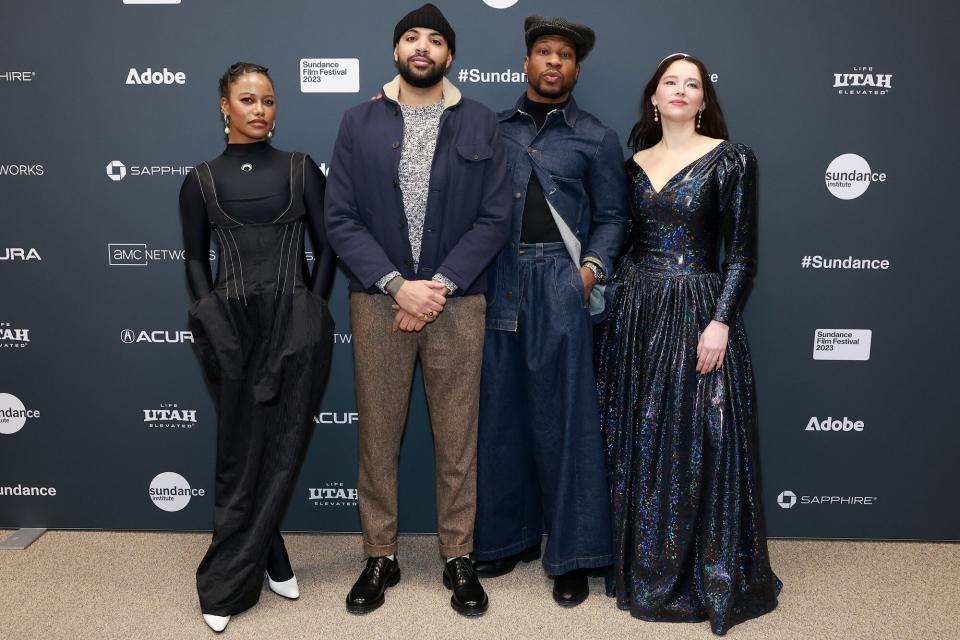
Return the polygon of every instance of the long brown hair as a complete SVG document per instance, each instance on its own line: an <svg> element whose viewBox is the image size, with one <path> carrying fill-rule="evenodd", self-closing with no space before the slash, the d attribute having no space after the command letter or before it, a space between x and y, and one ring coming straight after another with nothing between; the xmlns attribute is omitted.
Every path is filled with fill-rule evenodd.
<svg viewBox="0 0 960 640"><path fill-rule="evenodd" d="M726 123L709 74L703 62L694 56L682 53L667 56L658 66L653 76L645 86L640 105L640 118L632 129L627 142L634 152L651 147L660 141L662 137L661 123L654 121L654 110L650 99L655 93L661 79L670 65L677 60L687 60L698 68L703 85L705 107L701 118L700 133L707 136L726 140L729 138Z"/></svg>

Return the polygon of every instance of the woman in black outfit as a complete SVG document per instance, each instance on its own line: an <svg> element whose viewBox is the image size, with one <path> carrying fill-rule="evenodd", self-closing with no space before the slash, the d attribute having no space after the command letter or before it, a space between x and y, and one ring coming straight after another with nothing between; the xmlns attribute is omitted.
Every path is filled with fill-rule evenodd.
<svg viewBox="0 0 960 640"><path fill-rule="evenodd" d="M335 258L324 237L322 216L325 178L313 161L302 153L281 151L270 146L276 112L273 84L264 66L236 62L220 79L220 103L228 144L221 156L197 166L186 178L179 194L189 288L193 301L189 309L189 326L217 406L218 429L213 540L197 571L197 584L203 618L214 631L223 631L231 617L258 602L265 571L271 590L294 600L300 594L279 529L328 375L334 328L326 303L334 274ZM214 283L208 259L211 236L217 240L219 258L217 279ZM303 245L304 231L309 233L315 256L313 272L309 272Z"/></svg>

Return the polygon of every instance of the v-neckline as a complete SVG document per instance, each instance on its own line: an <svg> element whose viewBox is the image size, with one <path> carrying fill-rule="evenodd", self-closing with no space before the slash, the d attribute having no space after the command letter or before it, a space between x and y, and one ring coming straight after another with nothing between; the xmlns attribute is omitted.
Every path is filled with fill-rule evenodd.
<svg viewBox="0 0 960 640"><path fill-rule="evenodd" d="M652 180L647 172L636 160L635 155L631 155L631 160L636 167L643 173L655 195L658 196L680 176L682 175L686 176L694 166L709 156L729 141L721 140L722 141L702 155L698 157L683 167L671 177L658 189L653 185Z"/></svg>

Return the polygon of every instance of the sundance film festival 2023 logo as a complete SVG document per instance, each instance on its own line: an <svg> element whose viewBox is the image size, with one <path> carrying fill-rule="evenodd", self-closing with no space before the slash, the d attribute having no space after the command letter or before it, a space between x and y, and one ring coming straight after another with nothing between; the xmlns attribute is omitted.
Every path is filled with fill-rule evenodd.
<svg viewBox="0 0 960 640"><path fill-rule="evenodd" d="M168 176L183 177L187 175L194 167L186 165L128 165L119 160L114 160L107 163L105 171L108 178L114 182L119 182L128 177L161 177Z"/></svg>
<svg viewBox="0 0 960 640"><path fill-rule="evenodd" d="M332 483L323 483L322 487L309 488L309 495L308 500L318 507L356 507L358 498L358 489L345 487L344 482L334 482Z"/></svg>
<svg viewBox="0 0 960 640"><path fill-rule="evenodd" d="M40 417L40 413L38 410L28 409L22 401L17 397L8 393L0 393L0 435L11 435L21 430L25 425L28 419L36 419Z"/></svg>
<svg viewBox="0 0 960 640"><path fill-rule="evenodd" d="M791 509L797 506L874 506L878 499L876 496L854 496L850 495L846 496L826 495L798 495L794 492L790 490L785 490L780 493L777 498L777 503L780 508L785 509Z"/></svg>
<svg viewBox="0 0 960 640"><path fill-rule="evenodd" d="M892 88L892 82L893 74L874 73L874 66L854 66L850 72L833 74L833 86L839 95L856 96L879 96L886 95Z"/></svg>
<svg viewBox="0 0 960 640"><path fill-rule="evenodd" d="M872 330L866 329L815 329L813 356L813 360L842 360L865 361L870 359L870 354L872 335Z"/></svg>
<svg viewBox="0 0 960 640"><path fill-rule="evenodd" d="M299 60L300 82L301 93L359 93L360 73L360 61L356 58L334 58L316 59L304 58Z"/></svg>
<svg viewBox="0 0 960 640"><path fill-rule="evenodd" d="M0 349L25 348L30 344L29 329L14 327L10 322L0 322Z"/></svg>
<svg viewBox="0 0 960 640"><path fill-rule="evenodd" d="M157 409L143 409L143 423L151 429L176 430L191 430L197 423L197 411L193 409L184 409L176 403L161 403Z"/></svg>
<svg viewBox="0 0 960 640"><path fill-rule="evenodd" d="M862 156L851 153L846 153L835 158L828 166L825 173L825 180L826 186L830 193L839 199L846 200L851 200L859 197L865 193L872 183L885 183L888 175L884 172L874 171Z"/></svg>
<svg viewBox="0 0 960 640"><path fill-rule="evenodd" d="M201 488L192 488L187 480L180 474L173 472L164 472L159 474L151 481L148 492L149 497L157 508L169 512L176 512L185 508L194 497L200 498L205 497L206 491Z"/></svg>

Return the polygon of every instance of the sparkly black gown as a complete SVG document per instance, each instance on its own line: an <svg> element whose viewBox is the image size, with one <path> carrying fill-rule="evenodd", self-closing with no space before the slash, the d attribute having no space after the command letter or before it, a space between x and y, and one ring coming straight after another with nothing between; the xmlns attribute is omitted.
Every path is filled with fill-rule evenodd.
<svg viewBox="0 0 960 640"><path fill-rule="evenodd" d="M265 142L230 145L220 157L201 164L186 177L180 196L189 285L195 299L188 310L189 326L218 410L216 488L212 542L197 571L197 585L202 613L225 616L239 613L258 602L266 569L274 580L283 581L294 576L278 529L301 464L329 370L334 327L325 299L334 274L334 257L322 234L324 176L309 157L275 149ZM208 255L211 237L217 240L219 258L216 284L211 280ZM310 280L303 245L305 230L309 229L316 259Z"/></svg>
<svg viewBox="0 0 960 640"><path fill-rule="evenodd" d="M627 163L633 229L608 291L610 314L599 328L595 356L613 514L615 564L606 588L619 606L641 620L687 622L709 620L714 634L723 635L732 625L775 609L781 584L770 568L757 463L755 399L752 365L740 310L756 262L756 158L747 146L725 142L680 171L657 192L632 157ZM705 376L695 372L699 334L713 319L730 325L729 340L722 368Z"/></svg>

